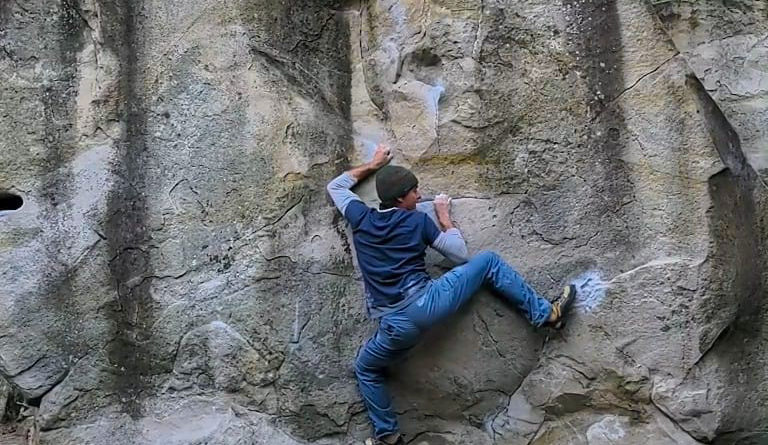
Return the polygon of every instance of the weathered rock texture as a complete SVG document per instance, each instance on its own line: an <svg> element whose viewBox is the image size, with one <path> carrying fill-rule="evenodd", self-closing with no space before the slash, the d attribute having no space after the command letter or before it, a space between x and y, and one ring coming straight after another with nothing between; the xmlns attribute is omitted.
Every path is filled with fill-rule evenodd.
<svg viewBox="0 0 768 445"><path fill-rule="evenodd" d="M690 67L722 110L737 132L741 140L743 150L753 168L768 177L768 110L764 104L768 94L768 6L767 2L737 0L730 1L694 2L666 2L659 7L659 16L675 45L685 57Z"/></svg>
<svg viewBox="0 0 768 445"><path fill-rule="evenodd" d="M378 141L393 145L397 162L418 172L423 196L444 192L454 196L454 215L473 250L499 251L543 293L553 294L564 283L592 278L571 324L560 334L534 330L495 296L482 292L464 311L432 332L392 373L395 401L407 437L415 444L760 444L768 442L768 305L764 304L768 279L768 188L760 174L765 169L768 9L758 1L644 2L633 0L399 0L286 2L275 0L8 0L0 4L0 192L25 204L0 210L0 373L24 399L43 444L358 444L370 432L350 368L357 349L375 326L366 321L348 230L324 194L325 182L352 164L367 160ZM370 181L358 189L364 200L376 202ZM434 274L450 266L436 256L429 256Z"/></svg>
<svg viewBox="0 0 768 445"><path fill-rule="evenodd" d="M0 419L4 420L6 417L6 408L11 397L11 387L4 379L0 379Z"/></svg>

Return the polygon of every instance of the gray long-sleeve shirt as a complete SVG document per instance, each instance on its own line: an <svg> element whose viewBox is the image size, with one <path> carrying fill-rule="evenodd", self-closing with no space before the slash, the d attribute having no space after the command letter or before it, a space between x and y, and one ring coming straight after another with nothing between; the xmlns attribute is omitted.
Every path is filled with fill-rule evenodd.
<svg viewBox="0 0 768 445"><path fill-rule="evenodd" d="M361 272L365 283L366 297L370 316L377 318L406 306L421 293L417 291L429 282L424 257L426 247L431 246L454 262L462 263L467 260L466 244L459 230L454 228L443 232L427 214L419 211L396 208L381 210L368 207L350 190L356 183L355 178L345 173L331 181L327 188L336 206L342 213L353 231L353 239Z"/></svg>
<svg viewBox="0 0 768 445"><path fill-rule="evenodd" d="M439 234L437 238L430 246L450 260L457 264L462 264L468 261L468 250L464 239L460 231L456 228L451 228ZM341 213L346 217L345 212L350 202L355 200L362 201L358 195L350 190L357 183L356 179L347 173L343 173L328 184L327 189L334 203Z"/></svg>

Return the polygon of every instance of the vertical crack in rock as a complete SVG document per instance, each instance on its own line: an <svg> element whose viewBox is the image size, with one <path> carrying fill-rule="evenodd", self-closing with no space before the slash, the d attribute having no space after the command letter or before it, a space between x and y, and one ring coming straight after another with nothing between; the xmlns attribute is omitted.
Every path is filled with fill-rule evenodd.
<svg viewBox="0 0 768 445"><path fill-rule="evenodd" d="M139 90L142 84L140 45L142 37L138 32L141 3L133 0L122 0L111 4L104 3L107 19L105 26L108 30L107 42L113 46L113 51L119 55L121 72L120 85L123 107L120 111L124 134L118 145L118 154L113 173L116 182L109 193L106 232L110 260L109 267L116 291L116 299L108 313L113 325L114 333L108 345L108 356L114 377L112 390L116 393L126 412L135 418L141 417L141 402L152 370L147 342L153 322L153 302L150 292L151 280L143 280L137 285L129 285L133 280L152 274L150 253L145 247L151 238L147 227L148 207L146 196L146 168L147 150L145 136L147 118L143 99Z"/></svg>
<svg viewBox="0 0 768 445"><path fill-rule="evenodd" d="M364 32L366 24L366 20L371 20L367 1L361 0L357 12L358 16L357 29L352 30L350 25L350 32L357 32L357 48L354 48L355 51L359 51L359 55L361 62L362 72L365 88L371 104L375 107L383 120L388 119L388 112L381 97L374 95L371 68L368 64L367 57L369 57L369 46L370 42L364 42L364 37L369 38ZM401 72L398 69L397 76L398 78Z"/></svg>
<svg viewBox="0 0 768 445"><path fill-rule="evenodd" d="M482 49L482 31L484 23L483 22L483 18L485 14L485 0L480 0L479 10L479 14L476 33L475 34L475 38L472 49L472 58L478 61L482 60L481 59Z"/></svg>

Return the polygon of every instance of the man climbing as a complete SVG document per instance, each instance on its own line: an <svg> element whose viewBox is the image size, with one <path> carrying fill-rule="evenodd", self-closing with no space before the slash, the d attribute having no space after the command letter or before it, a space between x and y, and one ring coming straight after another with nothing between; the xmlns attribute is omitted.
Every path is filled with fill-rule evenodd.
<svg viewBox="0 0 768 445"><path fill-rule="evenodd" d="M359 266L362 273L369 316L380 321L377 331L360 350L355 363L355 371L362 396L374 429L374 437L365 442L369 445L404 444L385 384L384 369L416 345L422 334L432 326L454 313L485 283L509 301L535 326L562 327L564 317L576 297L576 288L572 285L566 286L562 295L552 303L536 294L520 275L493 252L482 252L469 259L465 242L459 230L454 227L450 215L450 198L439 194L434 201L434 208L440 229L426 213L414 210L420 198L417 178L406 168L387 165L393 156L388 147L379 144L371 162L351 169L332 180L326 187L334 203L350 225ZM459 265L434 281L426 272L425 252L428 245ZM349 189L378 170L375 186L381 203L378 209L368 207Z"/></svg>

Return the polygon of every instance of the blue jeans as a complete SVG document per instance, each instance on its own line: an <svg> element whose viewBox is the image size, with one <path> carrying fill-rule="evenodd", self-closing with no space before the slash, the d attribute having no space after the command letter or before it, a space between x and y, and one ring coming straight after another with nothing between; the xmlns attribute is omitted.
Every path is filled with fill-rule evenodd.
<svg viewBox="0 0 768 445"><path fill-rule="evenodd" d="M487 284L510 302L535 326L540 326L548 320L551 312L551 305L547 300L539 297L520 275L493 252L481 252L468 262L451 270L438 279L432 281L424 288L423 295L406 307L382 317L377 332L370 338L359 352L355 365L355 372L358 379L359 387L377 438L399 431L397 420L391 404L391 398L385 384L384 372L386 367L401 357L417 343L423 332L455 312L474 295L483 284Z"/></svg>

